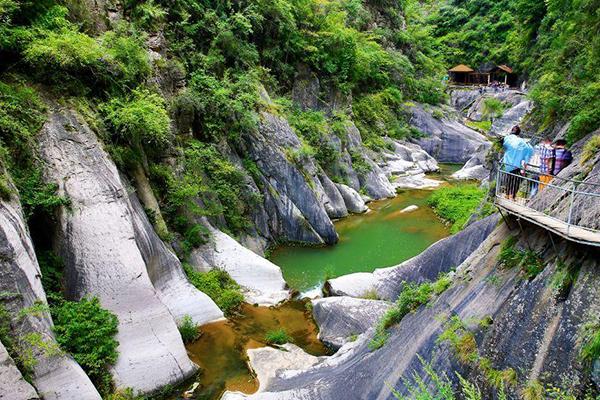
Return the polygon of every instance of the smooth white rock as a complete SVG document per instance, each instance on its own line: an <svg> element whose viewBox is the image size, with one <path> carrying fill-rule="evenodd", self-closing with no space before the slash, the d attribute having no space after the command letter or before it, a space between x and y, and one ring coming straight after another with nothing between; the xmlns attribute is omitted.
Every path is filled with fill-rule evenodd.
<svg viewBox="0 0 600 400"><path fill-rule="evenodd" d="M373 273L361 272L341 276L337 278L331 279L326 282L326 288L330 295L341 296L361 297L375 289L375 285L377 281Z"/></svg>
<svg viewBox="0 0 600 400"><path fill-rule="evenodd" d="M130 388L145 393L152 392L168 384L175 384L193 374L197 368L188 357L173 316L161 301L148 275L145 263L137 243L133 215L127 194L114 164L102 148L95 135L72 111L54 110L39 135L40 152L45 162L45 174L49 181L58 184L58 193L69 198L71 202L70 209L62 208L59 217L58 247L65 261L66 294L71 298L79 299L85 296L97 296L103 307L115 313L119 320L117 339L119 358L111 369L116 388Z"/></svg>
<svg viewBox="0 0 600 400"><path fill-rule="evenodd" d="M206 272L214 268L218 268L227 272L243 289L245 297L249 303L263 305L273 305L289 298L290 292L286 288L286 284L280 268L276 265L241 245L228 235L214 228L210 228L211 242L192 252L190 260L192 265L199 271Z"/></svg>
<svg viewBox="0 0 600 400"><path fill-rule="evenodd" d="M34 388L26 381L24 379L21 373L18 369L2 343L0 341L0 400L31 400L40 399Z"/></svg>
<svg viewBox="0 0 600 400"><path fill-rule="evenodd" d="M411 205L401 210L400 213L407 213L418 210L420 208L416 205Z"/></svg>

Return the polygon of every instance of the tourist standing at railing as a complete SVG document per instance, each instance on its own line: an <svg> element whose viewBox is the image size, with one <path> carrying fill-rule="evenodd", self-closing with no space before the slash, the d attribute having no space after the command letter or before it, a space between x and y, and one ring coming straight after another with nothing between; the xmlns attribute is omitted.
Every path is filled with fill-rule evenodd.
<svg viewBox="0 0 600 400"><path fill-rule="evenodd" d="M549 137L544 137L540 143L536 146L535 150L537 154L539 154L539 179L542 189L552 178L552 171L554 159L554 149L551 141Z"/></svg>
<svg viewBox="0 0 600 400"><path fill-rule="evenodd" d="M571 151L566 148L567 141L560 139L554 142L554 158L553 169L552 173L555 177L557 175L572 162L573 157Z"/></svg>
<svg viewBox="0 0 600 400"><path fill-rule="evenodd" d="M522 180L522 177L525 173L526 165L533 154L533 147L522 138L520 136L521 130L518 125L513 127L510 134L503 138L503 147L505 151L502 162L504 171L510 174L506 178L505 182L507 198L514 200L518 191Z"/></svg>

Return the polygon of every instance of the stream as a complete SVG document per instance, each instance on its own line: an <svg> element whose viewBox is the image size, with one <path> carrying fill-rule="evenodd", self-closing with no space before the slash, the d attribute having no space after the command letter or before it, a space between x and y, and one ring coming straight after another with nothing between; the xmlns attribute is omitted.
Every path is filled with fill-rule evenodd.
<svg viewBox="0 0 600 400"><path fill-rule="evenodd" d="M370 212L358 215L352 215L334 223L340 238L339 243L334 246L311 247L291 246L281 246L271 253L270 260L281 267L285 280L291 288L303 292L313 289L319 290L325 279L355 272L370 272L377 268L395 265L415 256L435 242L449 235L449 230L425 203L434 190L403 190L394 198L369 203ZM313 319L309 300L291 300L277 307L260 307L244 304L239 314L228 319L200 326L201 336L197 341L186 346L190 359L200 366L199 374L176 390L177 395L167 397L172 400L187 398L199 400L218 400L225 390L238 391L249 394L258 390L258 383L247 364L247 350L267 346L265 337L268 332L283 328L294 344L315 356L330 355L331 351L317 339L318 329ZM462 166L450 164L440 164L440 173L430 175L435 179L444 180ZM188 397L183 397L183 393L195 385L197 389ZM417 210L405 213L400 212L410 205L418 206Z"/></svg>

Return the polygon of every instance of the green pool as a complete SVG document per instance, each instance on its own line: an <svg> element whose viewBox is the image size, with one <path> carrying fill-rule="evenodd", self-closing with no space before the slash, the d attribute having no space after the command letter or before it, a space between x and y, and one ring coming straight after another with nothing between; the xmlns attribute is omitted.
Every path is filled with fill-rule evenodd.
<svg viewBox="0 0 600 400"><path fill-rule="evenodd" d="M369 203L371 211L365 214L351 216L336 222L335 226L340 238L338 245L325 247L308 247L284 246L277 248L271 253L270 260L281 267L285 279L291 288L304 292L321 284L325 279L355 272L370 272L379 267L393 266L418 254L436 241L449 235L449 231L445 226L426 204L426 200L432 194L431 190L406 190L393 199ZM415 205L419 207L416 211L405 213L399 211L411 205Z"/></svg>

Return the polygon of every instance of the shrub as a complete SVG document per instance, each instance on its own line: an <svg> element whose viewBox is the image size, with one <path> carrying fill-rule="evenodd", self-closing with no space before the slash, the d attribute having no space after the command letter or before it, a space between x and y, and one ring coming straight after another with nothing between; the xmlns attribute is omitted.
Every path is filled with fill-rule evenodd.
<svg viewBox="0 0 600 400"><path fill-rule="evenodd" d="M117 351L118 343L115 338L118 330L118 318L109 311L103 308L97 298L85 298L78 302L66 301L51 309L56 339L62 349L70 353L81 366L101 393L106 394L110 393L112 389L112 381L109 366L116 362L118 355Z"/></svg>
<svg viewBox="0 0 600 400"><path fill-rule="evenodd" d="M491 121L502 116L504 111L505 107L504 103L498 99L493 97L488 97L483 100L482 114L482 118Z"/></svg>
<svg viewBox="0 0 600 400"><path fill-rule="evenodd" d="M265 341L269 344L273 344L282 345L289 342L292 342L292 339L287 333L284 329L277 329L279 330L268 331L265 336Z"/></svg>
<svg viewBox="0 0 600 400"><path fill-rule="evenodd" d="M513 236L504 241L498 256L498 261L501 267L511 269L516 267L520 267L525 277L530 280L536 277L545 267L543 260L538 254L531 250L522 250L516 248L517 238Z"/></svg>
<svg viewBox="0 0 600 400"><path fill-rule="evenodd" d="M455 233L461 230L471 217L478 207L486 195L486 191L475 185L468 184L459 186L445 187L435 190L428 200L428 204L434 209L435 213L448 222L451 226L451 232Z"/></svg>
<svg viewBox="0 0 600 400"><path fill-rule="evenodd" d="M216 269L203 273L196 271L188 264L184 264L184 269L190 282L199 290L209 296L226 315L230 315L239 309L244 301L244 297L238 284L230 277L228 273L222 270Z"/></svg>
<svg viewBox="0 0 600 400"><path fill-rule="evenodd" d="M112 129L114 133L136 147L141 148L145 145L162 147L168 143L170 130L170 119L165 106L164 99L157 94L143 89L135 89L130 96L124 99L118 98L114 98L101 107L104 113L106 121Z"/></svg>
<svg viewBox="0 0 600 400"><path fill-rule="evenodd" d="M189 343L193 342L199 338L200 334L198 328L189 315L185 315L181 321L178 325L178 328L184 343Z"/></svg>

